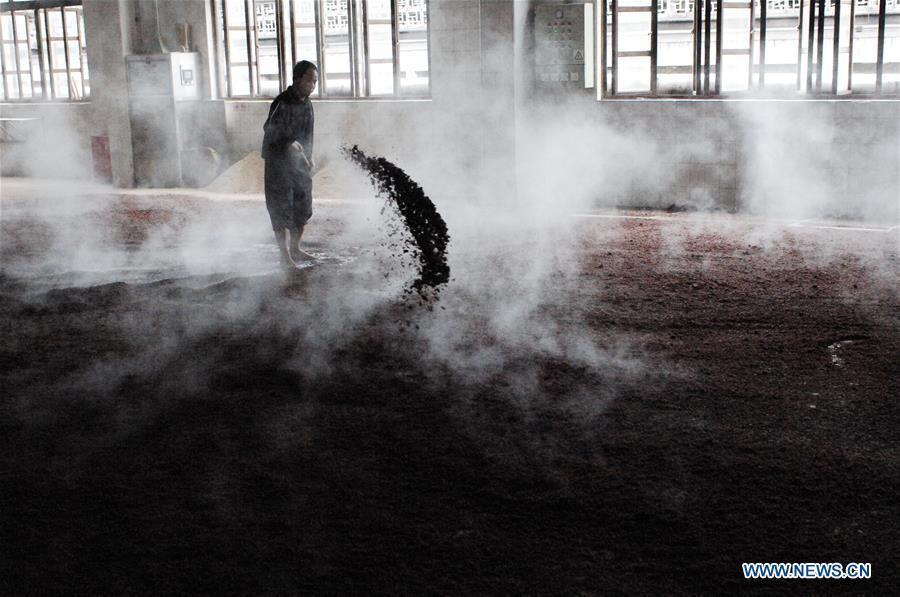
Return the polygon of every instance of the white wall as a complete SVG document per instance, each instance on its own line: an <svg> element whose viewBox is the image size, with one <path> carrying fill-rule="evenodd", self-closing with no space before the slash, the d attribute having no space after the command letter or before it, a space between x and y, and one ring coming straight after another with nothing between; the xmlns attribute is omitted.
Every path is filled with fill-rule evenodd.
<svg viewBox="0 0 900 597"><path fill-rule="evenodd" d="M819 100L805 101L655 100L595 102L589 93L548 99L534 92L531 75L529 18L534 3L511 0L443 0L431 2L431 101L315 101L318 158L335 158L341 144L357 144L368 151L397 161L433 195L497 201L542 189L551 201L556 189L573 190L592 203L665 207L672 204L789 213L797 204L822 203L833 213L896 218L900 140L900 101ZM69 167L52 171L62 175L90 175L89 136L109 134L117 185L131 185L131 153L125 89L124 56L155 41L155 16L150 0L116 0L112 2L88 2L85 9L93 94L90 104L0 104L0 116L39 115L57 140L52 151L67 153ZM208 120L197 135L234 160L259 147L269 100L237 101L210 100L191 113ZM196 49L211 59L213 53L208 3L194 0L161 0L160 13L164 43L174 45L174 23L187 20L193 24ZM215 78L207 60L204 88L211 93Z"/></svg>
<svg viewBox="0 0 900 597"><path fill-rule="evenodd" d="M0 143L0 173L7 175L55 178L90 179L92 170L90 137L97 128L93 106L88 102L78 102L68 103L55 102L37 104L17 103L0 103L0 118L22 118L37 119L32 123L23 123L18 129L29 131L24 143Z"/></svg>
<svg viewBox="0 0 900 597"><path fill-rule="evenodd" d="M572 101L526 110L519 127L520 187L580 194L574 203L580 206L691 207L701 209L741 210L776 217L817 217L848 216L897 222L900 215L900 101L852 100L619 100L600 102Z"/></svg>
<svg viewBox="0 0 900 597"><path fill-rule="evenodd" d="M517 87L516 149L518 186L523 193L543 193L547 201L558 200L560 194L577 196L568 203L579 206L689 207L747 211L777 217L812 217L849 216L897 222L900 217L900 104L899 100L819 99L768 99L612 100L596 102L594 90L547 93L534 87L531 58L534 38L529 24L534 6L549 0L537 0L517 5L516 23Z"/></svg>

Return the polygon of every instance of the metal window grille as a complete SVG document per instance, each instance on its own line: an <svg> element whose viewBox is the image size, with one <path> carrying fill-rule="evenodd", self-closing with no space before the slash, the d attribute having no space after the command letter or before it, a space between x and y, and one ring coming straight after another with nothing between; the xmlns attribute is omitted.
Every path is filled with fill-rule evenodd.
<svg viewBox="0 0 900 597"><path fill-rule="evenodd" d="M757 96L788 92L808 96L900 96L900 0L597 0L599 7L600 64L599 69L601 97L690 97Z"/></svg>
<svg viewBox="0 0 900 597"><path fill-rule="evenodd" d="M319 70L319 84L315 93L317 98L430 97L428 8L429 0L210 0L219 27L217 73L224 95L230 98L275 96L291 84L292 64L304 59L317 63Z"/></svg>
<svg viewBox="0 0 900 597"><path fill-rule="evenodd" d="M81 0L7 0L0 3L0 101L82 100L90 97L90 82L87 61L85 31Z"/></svg>

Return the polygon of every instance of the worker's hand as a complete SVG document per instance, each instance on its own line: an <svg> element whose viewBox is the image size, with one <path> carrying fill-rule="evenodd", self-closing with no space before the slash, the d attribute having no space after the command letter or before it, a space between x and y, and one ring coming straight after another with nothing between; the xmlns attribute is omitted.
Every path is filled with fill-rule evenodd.
<svg viewBox="0 0 900 597"><path fill-rule="evenodd" d="M306 164L311 171L313 167L311 160L306 154L305 150L300 142L296 140L292 142L291 147L300 154L301 157Z"/></svg>

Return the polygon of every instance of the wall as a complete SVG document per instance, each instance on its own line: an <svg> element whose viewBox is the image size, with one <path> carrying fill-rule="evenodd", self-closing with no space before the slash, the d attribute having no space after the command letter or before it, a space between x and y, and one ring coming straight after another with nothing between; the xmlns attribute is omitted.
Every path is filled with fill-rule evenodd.
<svg viewBox="0 0 900 597"><path fill-rule="evenodd" d="M315 136L315 152L319 158L337 159L340 146L358 144L364 150L401 160L427 162L423 155L425 148L434 146L435 134L433 125L434 103L426 100L394 101L349 101L329 100L314 102L316 123ZM259 151L262 138L262 125L266 118L271 100L225 101L227 140L233 161L252 151Z"/></svg>
<svg viewBox="0 0 900 597"><path fill-rule="evenodd" d="M604 102L558 101L553 107L529 105L519 125L520 187L544 189L549 196L554 188L581 194L573 203L579 207L606 206L740 210L775 217L859 217L897 222L900 217L900 101L826 100L617 100ZM534 144L556 148L540 157L534 157ZM534 122L545 122L536 139ZM539 163L542 182L534 177ZM578 190L566 179L576 179Z"/></svg>
<svg viewBox="0 0 900 597"><path fill-rule="evenodd" d="M900 219L900 100L799 99L769 99L613 100L596 102L595 90L543 92L535 86L533 74L533 7L554 1L536 0L517 4L515 43L517 112L515 137L520 200L533 200L528 194L542 193L545 201L559 200L560 194L578 196L567 200L571 207L618 206L739 210L774 217L859 217L896 222Z"/></svg>
<svg viewBox="0 0 900 597"><path fill-rule="evenodd" d="M38 104L22 103L0 103L0 118L33 118L38 120L19 127L21 131L27 127L24 143L3 143L0 147L0 171L3 175L26 176L45 178L90 178L92 169L90 137L97 128L95 120L95 112L90 102L76 102L70 103L55 102Z"/></svg>
<svg viewBox="0 0 900 597"><path fill-rule="evenodd" d="M443 0L431 2L431 101L316 101L317 158L335 158L339 147L347 142L399 161L433 196L500 201L539 192L552 201L557 188L584 195L578 205L690 206L786 213L814 203L827 206L829 213L895 217L900 140L900 101L655 100L596 102L590 92L557 97L539 95L533 87L530 25L534 3L511 0ZM89 136L109 134L117 185L131 185L131 151L123 57L133 51L155 49L155 7L151 0L118 0L86 5L85 11L94 94L89 104L0 105L2 116L41 115L57 140L53 149L71 151L71 167L54 171L67 175L89 175ZM234 160L259 147L269 100L236 101L209 100L184 111L186 122L205 123L191 128L191 144L209 143ZM193 26L195 47L208 58L214 55L208 3L195 0L160 0L162 43L175 45L174 23L188 20ZM214 92L215 78L208 62L204 74L204 94Z"/></svg>

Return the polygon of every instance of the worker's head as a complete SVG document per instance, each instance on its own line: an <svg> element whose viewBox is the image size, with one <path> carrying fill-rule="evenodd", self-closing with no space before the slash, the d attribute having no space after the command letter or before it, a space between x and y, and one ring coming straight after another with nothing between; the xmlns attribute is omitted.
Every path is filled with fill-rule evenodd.
<svg viewBox="0 0 900 597"><path fill-rule="evenodd" d="M307 60L303 60L296 63L293 69L293 86L297 94L302 98L306 98L312 93L316 86L318 79L318 70L315 64Z"/></svg>

